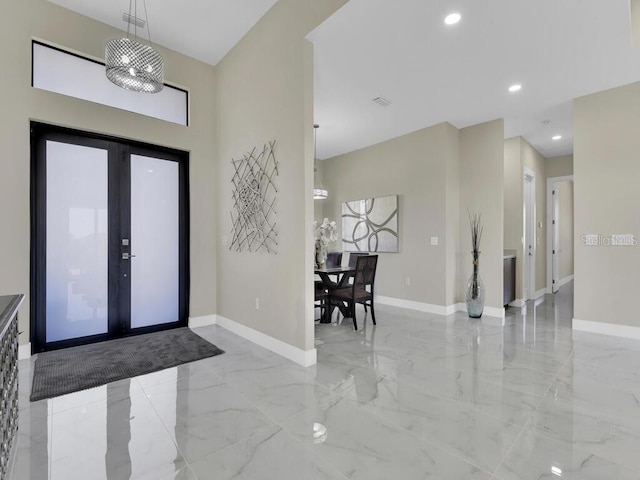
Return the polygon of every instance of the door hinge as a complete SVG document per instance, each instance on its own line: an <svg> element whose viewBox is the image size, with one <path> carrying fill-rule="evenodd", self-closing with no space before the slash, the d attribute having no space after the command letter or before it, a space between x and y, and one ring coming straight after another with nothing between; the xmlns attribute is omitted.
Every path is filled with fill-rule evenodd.
<svg viewBox="0 0 640 480"><path fill-rule="evenodd" d="M556 192L554 189L552 192L552 195L555 195L556 193Z"/></svg>
<svg viewBox="0 0 640 480"><path fill-rule="evenodd" d="M552 220L552 225L555 225L556 221L555 223L555 220Z"/></svg>
<svg viewBox="0 0 640 480"><path fill-rule="evenodd" d="M556 253L554 249L552 252L554 255Z"/></svg>
<svg viewBox="0 0 640 480"><path fill-rule="evenodd" d="M553 282L551 283L555 283L555 279L551 281Z"/></svg>

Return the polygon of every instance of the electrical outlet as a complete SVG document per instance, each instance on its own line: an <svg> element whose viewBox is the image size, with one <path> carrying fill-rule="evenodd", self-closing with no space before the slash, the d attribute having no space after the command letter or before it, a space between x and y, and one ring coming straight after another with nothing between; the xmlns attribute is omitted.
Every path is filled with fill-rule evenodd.
<svg viewBox="0 0 640 480"><path fill-rule="evenodd" d="M256 297L255 300L255 309L258 310L259 310L260 306L260 301L258 297Z"/></svg>
<svg viewBox="0 0 640 480"><path fill-rule="evenodd" d="M437 237L431 237L430 239L432 247L433 246L438 246L439 242L439 238Z"/></svg>
<svg viewBox="0 0 640 480"><path fill-rule="evenodd" d="M410 285L410 279L409 277L405 277L405 284L408 288Z"/></svg>

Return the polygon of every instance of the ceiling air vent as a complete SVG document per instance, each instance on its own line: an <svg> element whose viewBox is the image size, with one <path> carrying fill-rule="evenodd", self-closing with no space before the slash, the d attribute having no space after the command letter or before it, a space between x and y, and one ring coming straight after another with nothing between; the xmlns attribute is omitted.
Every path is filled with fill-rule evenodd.
<svg viewBox="0 0 640 480"><path fill-rule="evenodd" d="M145 20L142 19L129 14L128 12L122 12L122 18L125 22L138 27L139 28L144 28L146 23Z"/></svg>
<svg viewBox="0 0 640 480"><path fill-rule="evenodd" d="M373 102L382 107L386 107L392 104L391 103L391 102L383 97L379 96L380 97L373 98L372 101Z"/></svg>

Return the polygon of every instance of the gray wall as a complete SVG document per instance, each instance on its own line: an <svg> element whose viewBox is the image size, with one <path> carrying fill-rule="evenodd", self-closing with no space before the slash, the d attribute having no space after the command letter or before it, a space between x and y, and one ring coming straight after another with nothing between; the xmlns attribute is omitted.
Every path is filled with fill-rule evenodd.
<svg viewBox="0 0 640 480"><path fill-rule="evenodd" d="M546 256L547 230L546 214L547 190L546 181L547 177L546 168L546 159L529 144L526 140L522 139L522 156L523 166L527 167L533 171L535 175L536 225L535 233L536 237L535 288L536 292L546 288L546 264L547 260Z"/></svg>
<svg viewBox="0 0 640 480"><path fill-rule="evenodd" d="M5 2L0 27L4 41L0 42L0 56L5 66L0 77L1 110L0 115L0 144L2 148L2 160L0 164L0 223L2 230L0 237L0 294L29 292L29 260L30 226L29 222L30 156L29 121L36 120L190 151L191 238L191 280L190 315L195 316L212 314L216 312L215 212L214 174L215 138L214 97L211 93L215 88L214 68L169 50L159 48L167 63L166 79L189 88L191 101L191 126L185 127L30 87L31 79L31 40L32 36L100 58L104 56L104 45L111 38L122 36L122 32L43 0L23 0L14 2ZM24 332L19 341L26 343L29 338L29 298L21 307L20 328Z"/></svg>
<svg viewBox="0 0 640 480"><path fill-rule="evenodd" d="M482 212L485 231L482 245L481 274L487 286L487 307L502 308L503 185L503 125L501 119L459 130L447 123L438 124L382 143L324 161L324 183L330 190L330 196L324 207L325 215L341 224L341 206L344 201L395 194L399 194L399 221L400 253L380 253L376 290L382 296L442 306L451 306L465 299L465 286L472 269L467 209ZM439 246L430 246L430 237L439 237ZM408 287L405 281L407 277L411 280Z"/></svg>
<svg viewBox="0 0 640 480"><path fill-rule="evenodd" d="M516 250L516 299L523 299L523 293L523 188L522 137L513 137L505 140L504 165L504 249Z"/></svg>
<svg viewBox="0 0 640 480"><path fill-rule="evenodd" d="M328 0L321 2L310 0L280 0L266 14L224 58L217 66L216 111L218 130L217 154L219 163L216 185L219 200L218 213L220 238L229 242L231 237L230 212L232 208L232 159L240 158L244 153L271 140L277 140L276 157L280 164L279 176L275 179L279 189L277 206L278 254L232 252L220 241L218 245L218 314L305 351L314 350L313 299L313 245L312 228L314 209L311 193L313 186L313 122L312 45L303 38L307 33L343 4L345 0ZM254 298L260 298L260 310L254 308Z"/></svg>
<svg viewBox="0 0 640 480"><path fill-rule="evenodd" d="M545 164L547 178L573 175L573 155L562 156L549 158L547 158Z"/></svg>
<svg viewBox="0 0 640 480"><path fill-rule="evenodd" d="M548 160L538 152L522 137L514 137L505 140L504 149L504 193L505 197L504 206L504 249L516 250L516 299L522 299L524 295L524 268L523 261L524 257L523 240L524 233L523 222L523 188L524 166L534 172L536 189L536 278L535 290L539 291L546 288L546 253L547 249L546 226L546 188Z"/></svg>
<svg viewBox="0 0 640 480"><path fill-rule="evenodd" d="M481 213L484 230L481 246L480 273L486 285L486 306L502 310L503 304L503 238L504 216L504 125L502 119L460 129L460 234L458 278L458 301L464 301L464 293L466 282L472 271L471 240L467 211Z"/></svg>
<svg viewBox="0 0 640 480"><path fill-rule="evenodd" d="M379 253L376 287L377 294L385 296L443 306L448 305L446 291L447 260L446 245L456 244L456 238L450 238L452 231L447 231L446 218L448 163L457 163L456 153L451 141L452 130L456 129L448 124L439 124L363 149L323 161L325 186L329 188L330 197L325 204L325 215L341 227L341 210L343 202L353 200L397 194L399 198L399 253ZM431 246L429 239L433 236L439 237L439 246ZM341 242L337 242L336 249L342 250ZM407 277L411 280L408 287L404 281Z"/></svg>
<svg viewBox="0 0 640 480"><path fill-rule="evenodd" d="M574 319L640 327L640 317L637 313L637 299L640 288L640 277L637 272L640 261L640 246L587 246L582 244L581 237L586 234L596 234L605 235L628 233L640 238L640 216L637 209L640 204L640 163L638 157L640 150L640 82L579 98L574 101L574 128L575 276Z"/></svg>

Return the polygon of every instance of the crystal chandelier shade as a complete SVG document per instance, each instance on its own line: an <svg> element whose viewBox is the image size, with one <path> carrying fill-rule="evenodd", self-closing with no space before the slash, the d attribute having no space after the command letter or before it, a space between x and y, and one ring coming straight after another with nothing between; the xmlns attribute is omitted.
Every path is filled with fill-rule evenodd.
<svg viewBox="0 0 640 480"><path fill-rule="evenodd" d="M127 38L111 39L106 45L105 51L106 75L111 82L125 89L140 92L156 93L162 90L164 82L164 65L163 60L159 53L149 46Z"/></svg>
<svg viewBox="0 0 640 480"><path fill-rule="evenodd" d="M328 190L325 189L320 187L321 188L314 188L314 199L319 200L327 199L328 197Z"/></svg>
<svg viewBox="0 0 640 480"><path fill-rule="evenodd" d="M147 27L149 45L139 42L137 36L137 24L134 30L134 38L129 38L130 22L127 31L127 38L112 39L105 45L105 58L106 76L113 84L128 90L137 92L156 93L162 91L164 84L164 62L160 54L150 46L151 42L148 21L148 17L145 23ZM129 18L136 19L135 15L137 10L135 0L130 0ZM144 8L146 18L146 2Z"/></svg>

